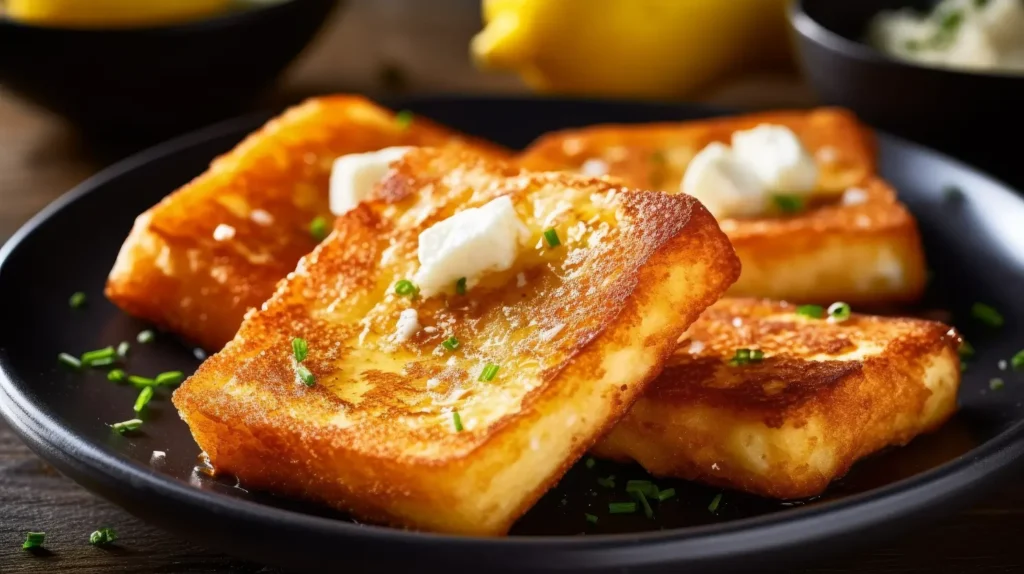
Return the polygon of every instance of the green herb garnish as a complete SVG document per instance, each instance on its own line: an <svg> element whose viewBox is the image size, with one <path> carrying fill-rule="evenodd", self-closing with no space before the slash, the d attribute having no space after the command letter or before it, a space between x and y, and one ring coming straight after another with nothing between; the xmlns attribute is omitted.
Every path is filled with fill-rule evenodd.
<svg viewBox="0 0 1024 574"><path fill-rule="evenodd" d="M641 505L643 509L645 516L649 519L653 518L653 510L650 505L644 492L640 491L635 491L631 493L637 498Z"/></svg>
<svg viewBox="0 0 1024 574"><path fill-rule="evenodd" d="M125 421L112 424L112 429L124 435L127 432L136 430L142 426L143 421L139 419L132 419Z"/></svg>
<svg viewBox="0 0 1024 574"><path fill-rule="evenodd" d="M100 366L112 363L116 356L116 351L114 347L108 345L108 347L83 353L81 357L81 362L86 366Z"/></svg>
<svg viewBox="0 0 1024 574"><path fill-rule="evenodd" d="M1005 385L1004 381L1000 378L992 378L989 382L989 388L994 391L1002 389Z"/></svg>
<svg viewBox="0 0 1024 574"><path fill-rule="evenodd" d="M803 211L805 207L805 202L802 197L794 195L774 195L772 198L775 205L781 212L791 214Z"/></svg>
<svg viewBox="0 0 1024 574"><path fill-rule="evenodd" d="M107 528L105 527L91 533L89 539L90 544L99 546L111 544L117 539L116 532L111 528Z"/></svg>
<svg viewBox="0 0 1024 574"><path fill-rule="evenodd" d="M543 235L547 244L548 244L549 248L555 248L561 245L560 239L557 232L554 228L549 228L543 232Z"/></svg>
<svg viewBox="0 0 1024 574"><path fill-rule="evenodd" d="M308 387L312 387L316 384L316 379L314 375L305 365L301 364L296 364L296 372L301 381Z"/></svg>
<svg viewBox="0 0 1024 574"><path fill-rule="evenodd" d="M734 357L728 362L732 366L740 366L760 362L764 359L763 351L759 349L755 349L739 348L741 349L736 349Z"/></svg>
<svg viewBox="0 0 1024 574"><path fill-rule="evenodd" d="M979 302L973 304L971 311L972 317L991 327L1001 327L1005 323L1003 316L996 309L989 305Z"/></svg>
<svg viewBox="0 0 1024 574"><path fill-rule="evenodd" d="M948 202L954 202L962 200L964 196L964 194L961 188L955 185L946 185L942 190L943 195L944 199Z"/></svg>
<svg viewBox="0 0 1024 574"><path fill-rule="evenodd" d="M459 348L460 344L459 340L453 335L447 339L442 342L442 346L449 351L453 351Z"/></svg>
<svg viewBox="0 0 1024 574"><path fill-rule="evenodd" d="M318 242L321 242L329 235L330 229L327 219L322 216L317 216L309 223L309 232L313 239Z"/></svg>
<svg viewBox="0 0 1024 574"><path fill-rule="evenodd" d="M28 550L41 547L45 540L46 532L27 532L25 541L22 546L22 549Z"/></svg>
<svg viewBox="0 0 1024 574"><path fill-rule="evenodd" d="M597 524L599 518L595 515L587 513L585 513L585 518L588 523L593 524Z"/></svg>
<svg viewBox="0 0 1024 574"><path fill-rule="evenodd" d="M709 512L716 513L718 509L721 502L722 497L722 493L718 493L712 500L708 507Z"/></svg>
<svg viewBox="0 0 1024 574"><path fill-rule="evenodd" d="M486 364L481 373L478 380L482 382L491 382L495 377L500 367L498 365L491 363Z"/></svg>
<svg viewBox="0 0 1024 574"><path fill-rule="evenodd" d="M76 292L70 296L69 301L69 306L73 309L77 309L81 308L85 306L87 302L87 295L83 292Z"/></svg>
<svg viewBox="0 0 1024 574"><path fill-rule="evenodd" d="M467 291L467 277L463 277L457 280L455 290L458 295L465 295Z"/></svg>
<svg viewBox="0 0 1024 574"><path fill-rule="evenodd" d="M394 291L397 295L415 297L419 290L413 282L407 279L403 279L396 282Z"/></svg>
<svg viewBox="0 0 1024 574"><path fill-rule="evenodd" d="M672 498L677 494L674 488L667 489L658 491L657 499L662 502L668 500Z"/></svg>
<svg viewBox="0 0 1024 574"><path fill-rule="evenodd" d="M965 339L962 339L960 345L958 349L959 356L963 359L967 359L973 357L975 354L975 350L971 344Z"/></svg>
<svg viewBox="0 0 1024 574"><path fill-rule="evenodd" d="M117 369L113 369L107 373L107 380L115 382L121 382L125 380L126 376L125 370Z"/></svg>
<svg viewBox="0 0 1024 574"><path fill-rule="evenodd" d="M145 408L152 398L154 393L154 386L144 386L142 389L133 407L134 412L139 413Z"/></svg>
<svg viewBox="0 0 1024 574"><path fill-rule="evenodd" d="M631 514L636 512L637 508L637 504L634 502L619 502L615 503L609 503L609 514Z"/></svg>
<svg viewBox="0 0 1024 574"><path fill-rule="evenodd" d="M825 308L819 305L801 305L796 310L796 314L807 317L817 319L822 319L825 315Z"/></svg>
<svg viewBox="0 0 1024 574"><path fill-rule="evenodd" d="M154 386L157 384L155 379L151 378L134 375L129 375L127 378L129 382L137 387Z"/></svg>
<svg viewBox="0 0 1024 574"><path fill-rule="evenodd" d="M145 330L138 333L137 338L137 342L143 344L147 344L153 341L155 335L152 330Z"/></svg>
<svg viewBox="0 0 1024 574"><path fill-rule="evenodd" d="M404 130L409 128L412 124L414 119L414 115L411 111L407 110L402 110L397 112L395 116L395 120L400 129Z"/></svg>
<svg viewBox="0 0 1024 574"><path fill-rule="evenodd" d="M829 306L827 311L830 318L836 322L843 322L850 318L852 312L849 304L842 302L836 302Z"/></svg>
<svg viewBox="0 0 1024 574"><path fill-rule="evenodd" d="M593 469L596 464L596 462L594 458L590 457L588 457L585 462L585 466L589 469Z"/></svg>
<svg viewBox="0 0 1024 574"><path fill-rule="evenodd" d="M458 411L453 411L452 416L453 424L456 432L460 432L464 429L461 417Z"/></svg>
<svg viewBox="0 0 1024 574"><path fill-rule="evenodd" d="M58 356L58 361L66 366L76 370L81 368L82 364L80 360L76 357L67 353L60 353Z"/></svg>
<svg viewBox="0 0 1024 574"><path fill-rule="evenodd" d="M296 337L292 341L292 349L296 362L301 362L305 360L308 355L308 344L304 339Z"/></svg>
<svg viewBox="0 0 1024 574"><path fill-rule="evenodd" d="M609 476L605 478L598 477L596 481L598 485L607 488L615 488L615 478L614 474Z"/></svg>
<svg viewBox="0 0 1024 574"><path fill-rule="evenodd" d="M1018 352L1012 357L1010 362L1011 366L1014 371L1020 371L1024 370L1024 350Z"/></svg>
<svg viewBox="0 0 1024 574"><path fill-rule="evenodd" d="M184 378L184 374L180 371L169 371L157 375L154 381L156 385L170 386L179 384Z"/></svg>
<svg viewBox="0 0 1024 574"><path fill-rule="evenodd" d="M638 492L655 499L658 495L659 491L656 485L649 481L645 480L629 480L626 485L626 492L629 493Z"/></svg>

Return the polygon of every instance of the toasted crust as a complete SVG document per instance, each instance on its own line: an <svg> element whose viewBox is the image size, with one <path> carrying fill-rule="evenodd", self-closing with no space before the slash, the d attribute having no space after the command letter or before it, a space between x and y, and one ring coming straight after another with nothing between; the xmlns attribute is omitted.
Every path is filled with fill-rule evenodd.
<svg viewBox="0 0 1024 574"><path fill-rule="evenodd" d="M728 142L733 132L766 123L784 125L792 129L815 156L821 175L816 196L807 210L793 216L775 215L746 219L723 219L721 223L743 263L743 274L728 294L739 297L759 297L810 302L886 303L917 300L925 286L925 266L920 239L914 219L898 201L892 189L875 176L875 146L871 133L846 110L827 108L810 111L767 112L743 116L678 123L598 126L543 135L516 160L528 169L580 170L588 159L600 159L608 174L636 187L677 192L691 157L712 141ZM867 202L847 206L838 194L854 186L868 191Z"/></svg>
<svg viewBox="0 0 1024 574"><path fill-rule="evenodd" d="M689 330L662 374L650 385L628 414L593 450L597 456L620 460L636 460L655 475L678 477L776 498L802 498L820 494L831 481L844 475L856 460L891 445L904 445L917 435L937 428L954 413L960 376L958 352L960 336L948 326L932 321L855 315L843 323L803 317L785 303L726 298L709 309ZM739 348L762 348L765 357L762 363L737 366L727 364Z"/></svg>
<svg viewBox="0 0 1024 574"><path fill-rule="evenodd" d="M367 520L420 529L486 535L503 534L626 409L660 368L684 329L734 281L740 269L729 243L705 208L688 196L626 190L603 179L526 172L467 153L421 149L409 153L377 188L376 198L337 220L334 233L299 265L262 309L248 316L235 339L209 360L173 395L175 404L217 469L234 474L246 485L326 502ZM477 206L503 194L510 197L532 236L513 269L492 274L462 297L453 293L413 300L393 294L394 281L414 275L419 232L460 209ZM298 335L309 342L307 365L318 378L315 388L297 384L289 341ZM404 344L390 338L401 309L416 308L422 329ZM540 238L545 228L557 228L563 246L549 250ZM477 381L485 363L501 365L492 382ZM461 343L455 352L446 351L440 343L454 334ZM454 431L452 411L459 411L465 431Z"/></svg>
<svg viewBox="0 0 1024 574"><path fill-rule="evenodd" d="M246 310L262 303L273 293L274 287L316 244L309 231L310 221L319 216L332 218L328 208L328 180L333 160L343 154L371 151L390 146L411 145L470 147L480 153L502 157L507 153L497 146L464 136L418 117L408 127L397 121L394 113L359 96L333 96L309 100L277 117L225 155L215 160L206 172L138 217L109 276L106 293L110 300L128 312L176 332L210 349L218 349L234 335ZM231 241L216 241L213 233L222 224L235 231Z"/></svg>

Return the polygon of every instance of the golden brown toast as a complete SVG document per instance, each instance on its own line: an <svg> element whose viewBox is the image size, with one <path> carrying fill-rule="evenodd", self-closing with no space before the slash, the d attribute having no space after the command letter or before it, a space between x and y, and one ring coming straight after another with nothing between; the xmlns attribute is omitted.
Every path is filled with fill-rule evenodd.
<svg viewBox="0 0 1024 574"><path fill-rule="evenodd" d="M325 502L365 520L433 531L487 535L503 534L625 411L674 349L679 336L739 275L738 259L711 215L691 196L627 190L604 179L549 173L532 173L470 153L421 148L406 155L377 187L374 198L336 220L333 234L304 259L261 309L249 313L235 338L174 393L174 403L217 469L235 475L247 486ZM412 299L395 295L397 281L415 276L420 232L457 212L507 195L531 237L511 268L487 276L463 295L454 292ZM308 367L317 379L311 389L298 382L291 343L293 336L308 340ZM399 315L408 308L417 310L420 330L404 343L391 338ZM562 245L550 249L541 235L546 228L556 228ZM490 383L479 380L485 364L500 365ZM453 351L441 344L454 335L459 343Z"/></svg>
<svg viewBox="0 0 1024 574"><path fill-rule="evenodd" d="M662 374L653 382L618 425L594 448L595 455L616 460L636 460L653 474L688 479L776 498L802 498L820 494L831 481L844 475L857 460L890 445L904 445L917 435L936 429L954 413L960 376L958 334L946 325L932 321L857 315L842 323L800 316L791 304L746 299L722 299L690 327ZM739 348L762 349L764 361L743 365L729 365Z"/></svg>
<svg viewBox="0 0 1024 574"><path fill-rule="evenodd" d="M752 218L724 218L720 223L733 242L743 264L743 272L729 295L824 303L841 300L853 303L886 303L918 299L925 284L924 259L916 224L890 187L875 177L875 145L872 135L849 111L824 108L810 111L765 112L741 116L677 123L597 126L551 133L540 138L516 160L527 169L585 171L585 161L597 159L609 175L623 179L630 186L676 193L692 156L712 142L728 142L734 131L750 129L765 122L790 127L814 157L820 174L816 196L805 211L791 215L774 214ZM854 186L866 190L866 201L848 205L839 194Z"/></svg>
<svg viewBox="0 0 1024 574"><path fill-rule="evenodd" d="M328 207L328 182L334 158L345 154L372 151L391 146L464 146L484 154L503 157L507 154L500 147L459 134L417 116L411 122L359 96L333 96L309 100L277 117L225 155L215 160L207 171L138 217L110 275L106 292L108 297L124 310L180 334L210 349L218 349L234 335L246 310L261 304L273 293L274 287L317 243L310 231L310 223L317 217L333 218ZM214 239L219 232L221 239L230 234L230 241Z"/></svg>

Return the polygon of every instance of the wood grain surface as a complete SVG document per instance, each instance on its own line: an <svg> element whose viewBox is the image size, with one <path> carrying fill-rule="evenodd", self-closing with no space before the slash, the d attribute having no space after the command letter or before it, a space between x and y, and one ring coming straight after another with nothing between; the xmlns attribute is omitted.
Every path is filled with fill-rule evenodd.
<svg viewBox="0 0 1024 574"><path fill-rule="evenodd" d="M148 525L82 489L37 458L0 421L0 574L73 572L85 574L130 573L277 573L278 569L239 560L185 542ZM312 94L336 91L481 92L515 92L523 90L515 78L476 74L465 55L468 38L479 25L478 0L353 0L288 75L266 105L284 105ZM889 574L1024 573L1021 535L1024 531L1024 486L1011 484L984 495L982 501L966 511L905 533L889 541L789 571L816 574L884 573ZM65 122L0 89L0 243L42 207L92 174L133 150L105 148L95 142L83 142ZM766 75L740 78L702 95L701 100L731 106L772 107L808 105L814 100L799 80L789 76ZM102 526L114 527L121 536L116 546L105 550L88 545L88 534ZM46 553L30 553L20 549L26 530L46 531Z"/></svg>

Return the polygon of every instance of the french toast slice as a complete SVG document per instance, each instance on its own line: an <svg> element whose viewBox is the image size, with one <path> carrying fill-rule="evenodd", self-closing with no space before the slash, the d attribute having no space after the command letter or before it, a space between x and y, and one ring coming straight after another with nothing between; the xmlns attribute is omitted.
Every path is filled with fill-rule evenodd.
<svg viewBox="0 0 1024 574"><path fill-rule="evenodd" d="M795 306L786 303L726 298L711 307L691 326L660 376L651 383L626 416L592 449L595 456L622 461L636 460L654 475L676 477L775 498L792 499L818 495L834 480L844 475L857 460L888 446L905 444L918 435L938 428L954 413L960 376L959 335L948 326L933 321L854 314L843 323L797 315ZM730 364L739 349L761 349L764 360L747 364Z"/></svg>
<svg viewBox="0 0 1024 574"><path fill-rule="evenodd" d="M767 123L791 128L814 158L819 172L817 187L805 210L794 214L774 213L748 218L724 218L719 222L734 244L743 265L743 273L728 294L732 296L826 303L841 300L856 304L887 303L916 300L923 291L926 276L924 258L916 223L891 188L875 176L875 144L871 132L846 110L825 108L808 111L779 111L677 123L596 126L550 133L538 139L516 160L528 169L581 171L595 175L594 170L622 179L630 186L676 193L692 157L711 142L728 142L733 133Z"/></svg>
<svg viewBox="0 0 1024 574"><path fill-rule="evenodd" d="M479 535L502 535L627 409L649 380L653 379L687 327L718 298L739 274L739 261L711 214L691 196L629 190L603 179L552 173L533 173L471 153L420 148L410 151L377 186L371 199L336 220L333 233L302 261L261 308L248 314L235 338L208 360L174 393L173 402L218 471L233 474L249 487L325 502L364 520L417 529ZM460 296L458 287L428 298L401 281L415 276L421 232L461 211L508 197L530 236L510 268L485 275ZM308 341L306 362L316 384L308 388L298 379L291 341L296 336ZM410 335L398 320L414 308L418 331ZM556 248L543 232L551 228L560 237Z"/></svg>
<svg viewBox="0 0 1024 574"><path fill-rule="evenodd" d="M273 292L275 286L317 243L309 227L318 216L332 222L327 189L333 161L342 155L396 146L467 147L485 155L507 156L502 148L458 133L418 117L400 116L361 97L341 95L312 99L285 112L211 164L210 169L138 217L110 273L106 289L107 298L126 311L175 332L211 350L218 349L234 335L247 309L261 305Z"/></svg>

